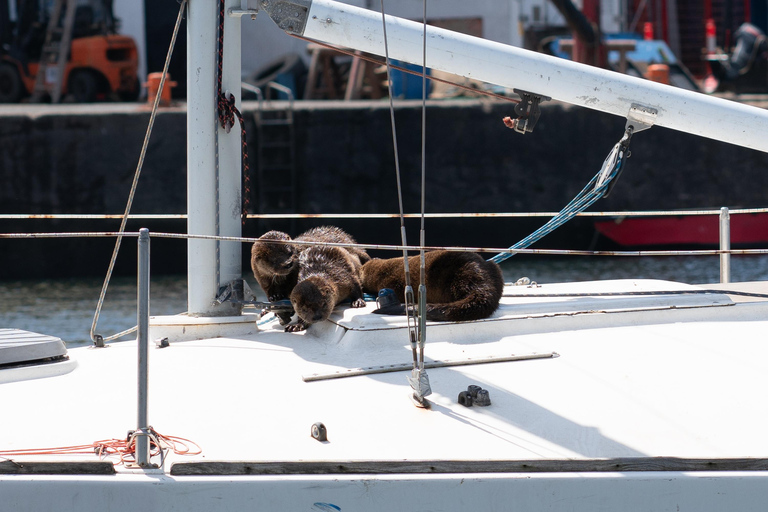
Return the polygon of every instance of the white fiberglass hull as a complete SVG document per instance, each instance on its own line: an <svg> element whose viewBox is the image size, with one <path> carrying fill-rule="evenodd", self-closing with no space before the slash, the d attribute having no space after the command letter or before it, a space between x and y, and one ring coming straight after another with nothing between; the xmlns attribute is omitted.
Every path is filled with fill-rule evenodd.
<svg viewBox="0 0 768 512"><path fill-rule="evenodd" d="M85 510L129 510L240 511L245 510L262 511L284 510L333 512L356 511L376 512L433 510L448 511L484 510L489 511L594 511L603 510L675 512L679 510L713 511L736 510L747 512L763 511L768 497L767 472L702 473L655 472L651 473L551 474L483 474L352 476L331 475L207 477L173 477L158 475L121 475L110 477L14 477L3 481L3 510L25 511L34 510L80 511Z"/></svg>

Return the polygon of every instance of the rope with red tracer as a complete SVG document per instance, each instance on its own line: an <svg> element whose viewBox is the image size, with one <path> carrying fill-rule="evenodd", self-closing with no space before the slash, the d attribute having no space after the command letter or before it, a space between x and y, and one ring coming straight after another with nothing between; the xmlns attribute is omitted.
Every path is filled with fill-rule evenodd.
<svg viewBox="0 0 768 512"><path fill-rule="evenodd" d="M217 102L219 122L228 134L234 123L234 118L237 117L241 130L243 195L242 218L242 225L246 222L249 208L251 191L246 130L242 114L235 105L235 97L231 93L227 96L222 90L224 35L225 0L220 0L219 4L218 50L217 75Z"/></svg>
<svg viewBox="0 0 768 512"><path fill-rule="evenodd" d="M0 458L24 456L77 454L84 455L96 454L102 460L115 455L120 459L112 463L115 465L135 463L136 434L130 431L128 436L124 439L108 439L96 441L91 444L67 446L63 447L26 449L0 451ZM198 455L203 451L195 442L181 437L165 435L161 434L150 428L150 456L156 456L161 455L164 461L165 453L169 450L178 455Z"/></svg>

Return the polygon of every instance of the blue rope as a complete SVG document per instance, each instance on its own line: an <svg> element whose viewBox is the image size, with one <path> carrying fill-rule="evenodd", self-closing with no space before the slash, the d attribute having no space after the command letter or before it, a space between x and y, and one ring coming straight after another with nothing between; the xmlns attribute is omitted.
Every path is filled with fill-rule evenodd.
<svg viewBox="0 0 768 512"><path fill-rule="evenodd" d="M499 264L514 255L516 250L528 247L567 222L581 212L585 210L609 191L613 179L620 173L625 159L628 155L628 146L632 131L630 127L619 142L614 146L604 162L600 170L573 200L543 226L507 249L509 252L501 252L488 260Z"/></svg>

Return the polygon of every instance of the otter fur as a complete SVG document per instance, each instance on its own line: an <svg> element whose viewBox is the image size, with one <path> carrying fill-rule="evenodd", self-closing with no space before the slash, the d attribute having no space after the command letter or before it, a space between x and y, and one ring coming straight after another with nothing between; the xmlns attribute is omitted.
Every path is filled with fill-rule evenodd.
<svg viewBox="0 0 768 512"><path fill-rule="evenodd" d="M312 228L303 233L296 238L297 241L306 241L323 242L343 244L351 244L353 245L357 243L353 237L341 229L335 226L323 226ZM356 258L360 264L364 264L371 259L364 249L353 247L345 247L344 249ZM298 252L303 251L312 246L304 245L297 245L296 248Z"/></svg>
<svg viewBox="0 0 768 512"><path fill-rule="evenodd" d="M286 242L293 240L288 234L280 231L269 231L260 237L253 245L251 251L251 267L255 278L271 302L288 298L298 280L299 268L299 255L311 245L295 245ZM356 244L355 240L348 234L336 226L325 226L310 229L298 236L295 240L299 241ZM359 264L369 261L370 257L364 249L352 248L344 248L357 259ZM279 240L283 243L270 243L269 240Z"/></svg>
<svg viewBox="0 0 768 512"><path fill-rule="evenodd" d="M311 324L328 319L335 306L346 299L352 299L352 307L365 307L359 274L360 266L359 257L340 247L331 247L315 246L302 251L299 257L299 269L298 282L290 295L291 302L298 317L297 323L286 326L286 332L296 332L304 330Z"/></svg>
<svg viewBox="0 0 768 512"><path fill-rule="evenodd" d="M251 267L256 280L271 302L287 298L298 280L298 270L295 247L287 242L292 239L288 234L278 231L269 231L261 236L253 245L251 249ZM285 242L283 243L270 243L271 239Z"/></svg>
<svg viewBox="0 0 768 512"><path fill-rule="evenodd" d="M425 282L427 293L427 319L439 321L463 321L476 320L488 317L497 309L503 292L504 284L502 272L496 263L485 260L476 253L436 250L425 253ZM404 303L405 277L403 257L388 259L373 259L361 267L361 278L364 291L376 295L380 289L391 288L400 301ZM410 281L415 291L420 280L419 256L411 256L409 260ZM405 307L401 306L392 313L405 314Z"/></svg>

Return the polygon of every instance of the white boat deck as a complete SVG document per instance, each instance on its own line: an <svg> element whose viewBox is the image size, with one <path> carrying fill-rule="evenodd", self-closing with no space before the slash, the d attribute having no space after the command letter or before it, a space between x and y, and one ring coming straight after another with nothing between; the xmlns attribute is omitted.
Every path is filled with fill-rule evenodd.
<svg viewBox="0 0 768 512"><path fill-rule="evenodd" d="M285 333L276 321L263 323L252 335L176 342L150 351L150 423L159 433L191 439L203 448L200 456L169 455L165 469L178 462L373 461L500 461L608 459L630 457L672 457L702 459L755 457L768 459L768 444L762 436L768 415L762 392L768 388L768 346L763 339L768 327L768 303L735 303L725 294L649 295L609 297L598 294L680 290L688 293L696 287L667 282L627 280L594 283L587 287L593 297L550 297L573 292L575 284L508 288L501 309L489 320L455 324L429 323L426 361L464 362L486 358L538 355L539 359L430 368L432 410L414 407L404 371L312 381L319 376L334 376L352 369L407 364L412 360L403 319L372 314L373 304L364 309L339 308L331 320L302 333ZM72 446L120 436L136 426L136 342L121 342L102 348L70 349L69 374L0 385L0 400L7 414L0 427L3 450ZM458 394L473 383L490 391L490 407L465 407L457 403ZM310 427L318 421L328 428L328 442L320 442L310 437ZM73 456L47 455L31 459L70 460ZM58 419L74 415L82 421L64 424Z"/></svg>
<svg viewBox="0 0 768 512"><path fill-rule="evenodd" d="M276 321L262 320L257 330L255 316L222 321L243 335L180 341L195 334L190 318L154 318L155 334L171 335L170 346L149 348L149 422L160 434L188 439L201 446L201 454L151 457L158 469L138 469L92 453L10 453L21 450L68 447L124 437L137 427L137 342L68 350L69 360L43 367L1 368L9 377L0 387L3 419L0 423L0 481L7 510L43 510L56 503L60 510L94 510L109 502L116 511L143 508L192 511L261 509L345 511L436 510L575 510L665 510L721 511L739 502L739 510L763 511L768 495L768 445L764 434L768 411L764 394L768 386L768 303L762 298L720 293L692 293L697 287L660 281L631 280L508 288L498 313L484 321L450 324L429 323L426 362L442 361L449 366L429 369L431 410L414 407L405 371L346 376L352 369L387 370L412 361L404 319L373 314L373 304L363 309L339 308L330 320L301 333L285 333ZM478 385L490 392L491 406L466 408L456 400L469 385ZM535 359L467 365L485 358L535 355ZM327 427L327 442L310 437L311 426L320 421ZM724 284L726 290L765 291L764 285ZM644 296L647 291L680 292ZM590 296L571 296L576 289Z"/></svg>

